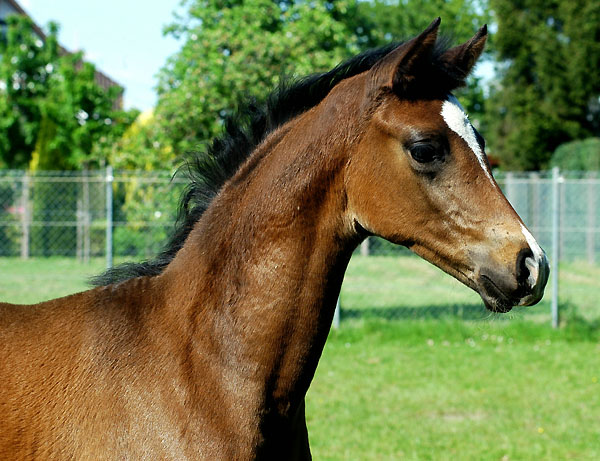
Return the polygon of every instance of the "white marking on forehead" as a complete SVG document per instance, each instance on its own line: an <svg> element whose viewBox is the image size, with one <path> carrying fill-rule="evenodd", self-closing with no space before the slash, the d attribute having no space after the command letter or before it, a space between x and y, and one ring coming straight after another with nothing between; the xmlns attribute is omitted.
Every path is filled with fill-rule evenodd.
<svg viewBox="0 0 600 461"><path fill-rule="evenodd" d="M543 251L533 236L525 226L521 223L521 230L524 235L526 240L530 247L533 253L534 257L537 262L541 261L543 257Z"/></svg>
<svg viewBox="0 0 600 461"><path fill-rule="evenodd" d="M487 167L482 149L477 140L474 129L469 121L467 116L464 110L456 98L451 94L442 105L441 115L448 126L451 129L463 139L475 154L482 168L489 179L493 183L492 177Z"/></svg>

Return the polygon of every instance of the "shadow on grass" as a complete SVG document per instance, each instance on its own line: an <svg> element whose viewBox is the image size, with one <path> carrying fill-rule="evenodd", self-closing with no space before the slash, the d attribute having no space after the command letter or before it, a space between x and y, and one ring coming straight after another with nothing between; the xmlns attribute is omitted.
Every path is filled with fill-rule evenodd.
<svg viewBox="0 0 600 461"><path fill-rule="evenodd" d="M472 304L442 305L434 305L418 307L410 307L402 306L377 308L376 307L356 309L342 308L340 315L342 321L357 319L406 320L456 320L487 321L491 319L500 320L500 319L515 320L515 317L505 314L492 313L479 303ZM560 335L567 340L579 341L583 340L600 341L600 318L589 319L581 316L576 306L570 303L564 303L560 308ZM542 313L542 306L520 311L518 317L523 320L527 317L531 318ZM535 322L516 322L522 325L542 324ZM548 326L547 321L543 325Z"/></svg>
<svg viewBox="0 0 600 461"><path fill-rule="evenodd" d="M490 318L491 315L495 315L486 309L484 305L479 304L441 305L436 305L417 307L398 306L377 308L378 307L370 307L358 309L350 309L342 307L340 314L341 320L365 318L377 318L393 320L398 319L437 319L450 317L467 320L481 320Z"/></svg>
<svg viewBox="0 0 600 461"><path fill-rule="evenodd" d="M488 320L492 318L497 319L534 316L542 314L549 314L548 307L541 304L535 306L515 309L506 314L490 312L482 303L471 303L467 304L446 304L415 307L400 306L380 307L368 307L356 309L341 307L341 319L379 318L392 320L397 319L436 319L451 318L467 320ZM577 308L569 303L560 306L561 316L571 318L577 315Z"/></svg>

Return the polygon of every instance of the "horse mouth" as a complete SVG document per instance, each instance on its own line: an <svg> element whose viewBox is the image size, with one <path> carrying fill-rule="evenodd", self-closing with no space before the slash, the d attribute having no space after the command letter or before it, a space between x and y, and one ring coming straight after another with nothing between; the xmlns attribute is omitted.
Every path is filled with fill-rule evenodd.
<svg viewBox="0 0 600 461"><path fill-rule="evenodd" d="M478 290L486 308L491 312L502 313L508 313L518 302L513 300L508 296L494 283L492 279L487 276L482 274L479 278L481 289Z"/></svg>

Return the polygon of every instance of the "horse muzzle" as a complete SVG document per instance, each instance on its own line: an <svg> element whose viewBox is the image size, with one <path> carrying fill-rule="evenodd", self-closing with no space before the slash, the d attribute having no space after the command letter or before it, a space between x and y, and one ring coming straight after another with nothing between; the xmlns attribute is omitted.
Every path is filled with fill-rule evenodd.
<svg viewBox="0 0 600 461"><path fill-rule="evenodd" d="M477 277L478 291L485 305L490 311L504 313L509 311L515 306L528 306L536 304L542 299L549 274L549 266L547 258L543 250L537 256L528 248L524 248L518 254L514 270L506 271L489 268L482 268Z"/></svg>

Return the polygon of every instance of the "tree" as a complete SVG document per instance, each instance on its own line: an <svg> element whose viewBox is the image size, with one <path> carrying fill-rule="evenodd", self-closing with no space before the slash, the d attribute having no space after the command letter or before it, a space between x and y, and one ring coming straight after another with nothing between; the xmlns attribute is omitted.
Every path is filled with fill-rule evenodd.
<svg viewBox="0 0 600 461"><path fill-rule="evenodd" d="M496 17L498 29L495 38L495 47L500 65L498 70L500 78L499 84L493 90L488 105L489 119L492 135L490 143L494 154L500 157L505 168L531 170L547 167L553 150L566 141L600 135L600 75L597 71L600 64L600 3L594 0L573 1L569 0L489 0Z"/></svg>
<svg viewBox="0 0 600 461"><path fill-rule="evenodd" d="M114 86L106 90L95 83L95 69L93 65L83 61L81 53L61 56L57 63L56 71L51 75L46 96L39 101L41 115L40 128L36 145L30 164L33 169L60 169L71 170L103 164L110 146L119 139L138 114L138 110L122 111L112 108L120 90ZM50 132L51 136L45 136L46 132Z"/></svg>
<svg viewBox="0 0 600 461"><path fill-rule="evenodd" d="M600 138L595 137L573 141L560 145L552 155L551 166L557 166L563 170L578 171L600 171Z"/></svg>
<svg viewBox="0 0 600 461"><path fill-rule="evenodd" d="M156 141L160 144L169 143L177 156L211 139L219 132L223 120L240 102L252 97L261 101L283 76L300 76L330 69L344 59L363 49L388 43L394 39L407 38L419 32L440 13L446 15L447 30L464 39L473 36L475 22L480 26L484 22L471 0L435 1L413 0L403 1L401 6L388 1L360 2L353 0L323 1L223 0L193 0L187 2L187 15L178 18L165 31L183 41L183 48L169 60L159 75L159 101L156 110L156 122L166 138ZM468 100L483 100L474 93Z"/></svg>
<svg viewBox="0 0 600 461"><path fill-rule="evenodd" d="M346 0L329 3L319 0L311 2L275 2L271 0L196 0L189 2L188 16L177 21L166 29L167 33L182 39L184 44L181 50L169 60L159 75L159 100L156 111L156 116L176 154L180 154L216 136L224 117L232 112L240 101L253 97L261 100L283 75L302 75L329 68L347 56L358 51L357 41L344 22L336 18L347 13L350 2Z"/></svg>
<svg viewBox="0 0 600 461"><path fill-rule="evenodd" d="M113 109L118 89L105 90L95 83L95 66L83 61L81 53L68 54L57 45L58 26L51 23L47 37L43 40L35 34L31 20L21 16L9 17L5 36L0 39L0 168L28 168L32 170L55 169L71 170L89 167L103 163L108 145L121 136L138 111L125 112ZM55 199L58 195L70 211L61 211L60 220L76 220L77 203L82 191L72 183L59 185L41 182L36 184L31 206L34 220L48 222L56 216ZM59 244L62 252L76 252L76 229L72 227L36 226L31 231L31 249L34 254L52 255L55 250L54 245Z"/></svg>
<svg viewBox="0 0 600 461"><path fill-rule="evenodd" d="M0 166L6 168L23 168L28 164L37 139L41 117L39 101L45 97L48 91L48 80L59 57L59 48L56 38L57 28L56 24L50 24L47 40L43 41L33 33L32 24L28 18L11 15L8 19L5 35L0 41Z"/></svg>
<svg viewBox="0 0 600 461"><path fill-rule="evenodd" d="M421 32L430 22L438 16L442 18L442 35L448 37L452 42L465 41L473 36L474 31L490 20L485 8L486 1L464 0L375 0L371 1L358 2L359 15L355 17L355 27L360 28L369 40L367 46L378 46L386 44L393 40L410 38Z"/></svg>
<svg viewBox="0 0 600 461"><path fill-rule="evenodd" d="M111 145L107 155L111 165L116 169L127 169L151 171L156 170L164 170L174 167L174 158L171 146L166 142L152 109L140 114L117 141Z"/></svg>
<svg viewBox="0 0 600 461"><path fill-rule="evenodd" d="M0 167L9 168L58 169L77 169L103 162L103 148L119 137L136 116L138 111L128 112L112 109L118 93L118 88L105 90L95 83L95 66L83 61L81 53L69 54L60 49L57 38L58 26L51 23L44 41L35 34L31 20L22 16L13 16L8 18L6 34L0 42Z"/></svg>

